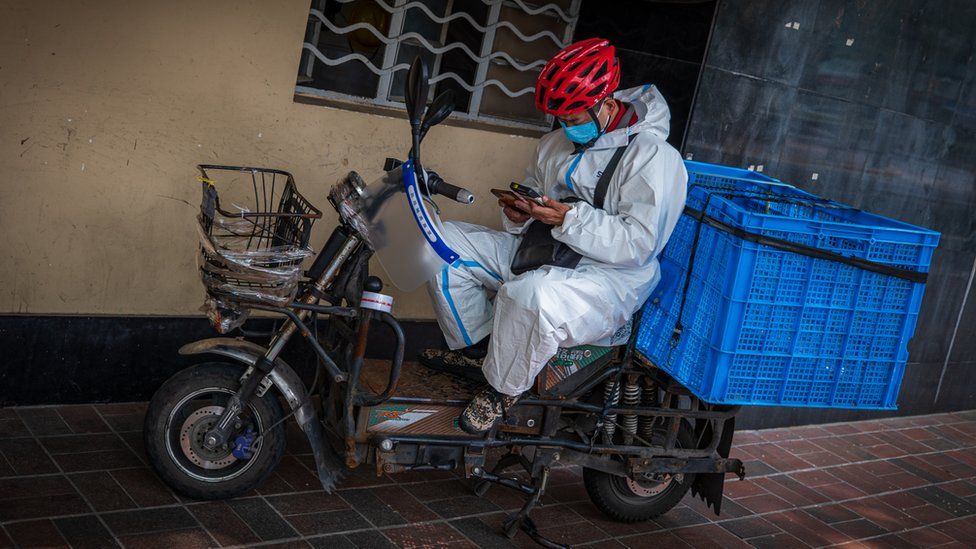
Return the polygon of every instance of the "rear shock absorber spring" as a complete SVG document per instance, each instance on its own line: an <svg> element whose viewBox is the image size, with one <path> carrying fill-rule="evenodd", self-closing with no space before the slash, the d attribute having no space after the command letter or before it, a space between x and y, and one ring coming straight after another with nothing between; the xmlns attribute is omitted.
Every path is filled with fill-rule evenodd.
<svg viewBox="0 0 976 549"><path fill-rule="evenodd" d="M609 407L614 407L619 404L621 393L620 383L615 379L607 379L605 383L604 392L604 402L609 404ZM603 425L603 431L608 444L612 444L612 438L616 429L616 414L608 414Z"/></svg>
<svg viewBox="0 0 976 549"><path fill-rule="evenodd" d="M643 385L641 402L643 407L655 407L658 403L657 387L654 381L648 377L643 378ZM646 441L651 442L653 435L655 417L651 416L643 416L639 418L639 436Z"/></svg>
<svg viewBox="0 0 976 549"><path fill-rule="evenodd" d="M630 374L627 378L623 388L623 405L629 407L634 407L639 406L642 392L639 383L639 379L636 375ZM624 430L624 443L628 445L632 444L634 439L634 434L637 433L638 423L638 416L635 414L626 414L622 416L621 425Z"/></svg>

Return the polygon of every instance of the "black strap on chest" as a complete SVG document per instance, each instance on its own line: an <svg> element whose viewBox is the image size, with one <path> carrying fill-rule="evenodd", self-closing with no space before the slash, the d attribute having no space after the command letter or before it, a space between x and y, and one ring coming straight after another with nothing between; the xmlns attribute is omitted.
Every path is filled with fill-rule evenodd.
<svg viewBox="0 0 976 549"><path fill-rule="evenodd" d="M630 143L633 141L637 134L629 135L627 144L622 146L618 147L604 169L599 178L595 188L593 200L593 206L599 209L603 209L606 194L612 177L621 159Z"/></svg>

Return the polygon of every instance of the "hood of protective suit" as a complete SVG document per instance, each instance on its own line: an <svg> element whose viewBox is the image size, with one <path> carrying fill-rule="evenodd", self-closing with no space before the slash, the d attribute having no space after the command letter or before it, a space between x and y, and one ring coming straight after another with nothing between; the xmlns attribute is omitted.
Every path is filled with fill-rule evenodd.
<svg viewBox="0 0 976 549"><path fill-rule="evenodd" d="M622 119L617 129L603 134L593 145L592 149L615 148L626 143L628 136L635 133L645 133L666 140L669 134L670 120L670 112L666 101L656 87L650 84L618 91L613 94L614 98L633 108L638 120L632 125L627 125L630 119L629 115ZM564 132L557 130L560 135Z"/></svg>

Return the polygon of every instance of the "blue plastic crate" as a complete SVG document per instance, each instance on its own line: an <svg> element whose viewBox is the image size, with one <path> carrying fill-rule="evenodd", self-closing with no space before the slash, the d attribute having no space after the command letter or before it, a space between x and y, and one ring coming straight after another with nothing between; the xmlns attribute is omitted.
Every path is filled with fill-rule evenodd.
<svg viewBox="0 0 976 549"><path fill-rule="evenodd" d="M707 402L725 404L798 406L894 410L925 285L826 259L821 259L752 242L683 215L661 257L662 281L644 307L636 344L637 351ZM759 173L730 167L686 161L689 177L688 205L728 225L753 233L917 272L927 272L939 233L822 199ZM681 337L672 338L684 294ZM687 292L683 292L693 246L696 250Z"/></svg>

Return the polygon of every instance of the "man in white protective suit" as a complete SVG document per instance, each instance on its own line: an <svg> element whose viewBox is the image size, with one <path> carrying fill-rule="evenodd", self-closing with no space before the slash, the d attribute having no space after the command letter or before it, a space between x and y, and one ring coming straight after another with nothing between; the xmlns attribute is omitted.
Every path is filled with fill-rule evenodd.
<svg viewBox="0 0 976 549"><path fill-rule="evenodd" d="M474 434L489 431L533 384L535 378L558 348L585 344L612 345L627 341L622 329L660 280L658 257L675 227L685 205L687 174L680 155L668 142L670 110L658 90L650 85L615 92L621 75L614 49L605 39L594 38L573 43L550 59L538 78L535 100L537 108L556 117L562 128L542 137L522 185L538 190L544 205L513 197L499 199L506 233L467 223L445 222L443 237L461 259L445 268L428 283L440 326L452 351L426 350L419 359L433 369L478 375L479 369L489 384L467 407L458 421L464 430ZM550 224L545 234L578 254L576 267L547 264L517 275L512 272L513 258L531 224ZM597 194L597 186L605 170L604 192Z"/></svg>

